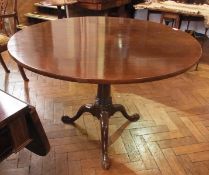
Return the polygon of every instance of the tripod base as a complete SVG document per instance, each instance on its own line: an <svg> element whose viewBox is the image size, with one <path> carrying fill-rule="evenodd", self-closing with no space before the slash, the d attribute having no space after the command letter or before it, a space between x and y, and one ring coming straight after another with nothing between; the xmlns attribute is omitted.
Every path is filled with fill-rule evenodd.
<svg viewBox="0 0 209 175"><path fill-rule="evenodd" d="M69 124L73 124L83 113L88 112L99 119L100 120L101 132L102 155L102 165L103 169L109 169L110 165L110 161L108 155L108 132L109 118L117 112L121 112L125 118L132 122L136 121L140 118L139 114L128 115L126 111L124 106L120 104L112 104L111 92L109 84L99 84L98 87L96 102L93 104L86 104L81 106L77 112L75 116L71 117L67 116L63 116L62 119L63 122Z"/></svg>

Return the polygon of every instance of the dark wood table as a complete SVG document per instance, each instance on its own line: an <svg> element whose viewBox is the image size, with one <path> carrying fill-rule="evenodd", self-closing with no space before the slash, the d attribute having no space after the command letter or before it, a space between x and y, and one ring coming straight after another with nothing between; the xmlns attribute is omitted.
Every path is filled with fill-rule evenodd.
<svg viewBox="0 0 209 175"><path fill-rule="evenodd" d="M42 5L51 6L57 6L57 11L58 19L64 18L63 17L62 11L62 7L63 5L66 11L66 16L69 17L68 12L68 7L66 6L72 5L78 2L76 1L78 0L44 0L40 2Z"/></svg>
<svg viewBox="0 0 209 175"><path fill-rule="evenodd" d="M58 79L83 83L89 83L98 84L98 89L95 103L81 106L77 113L71 118L67 116L62 117L63 123L72 123L80 117L84 112L88 112L99 119L101 124L102 160L102 165L104 169L108 169L110 165L108 154L108 123L109 119L114 113L119 111L130 121L136 121L140 118L138 114L131 115L127 114L124 106L120 104L113 104L111 96L111 84L140 83L168 78L183 73L198 62L202 54L201 46L195 39L188 34L181 31L175 30L164 25L151 22L137 20L124 18L102 17L80 17L60 20L38 24L24 29L13 36L8 43L8 48L9 52L16 62L25 68L42 75Z"/></svg>
<svg viewBox="0 0 209 175"><path fill-rule="evenodd" d="M131 1L133 0L78 0L78 3L73 7L69 8L70 13L71 11L71 16L102 16L127 17L132 17L132 11L130 11Z"/></svg>
<svg viewBox="0 0 209 175"><path fill-rule="evenodd" d="M79 6L87 9L94 10L98 11L105 10L113 8L115 8L126 5L127 4L131 3L131 0L78 0L78 4Z"/></svg>
<svg viewBox="0 0 209 175"><path fill-rule="evenodd" d="M0 90L0 162L9 156L13 153L16 153L25 147L36 154L41 156L45 156L49 151L50 147L49 142L46 135L35 108L4 92Z"/></svg>

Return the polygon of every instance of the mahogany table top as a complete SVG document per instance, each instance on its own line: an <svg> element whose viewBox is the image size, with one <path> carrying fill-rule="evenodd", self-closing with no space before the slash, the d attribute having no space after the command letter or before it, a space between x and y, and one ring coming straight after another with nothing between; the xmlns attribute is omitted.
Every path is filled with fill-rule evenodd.
<svg viewBox="0 0 209 175"><path fill-rule="evenodd" d="M24 67L34 72L47 76L59 79L87 83L103 84L134 83L152 81L166 78L183 73L197 63L202 54L202 50L200 44L192 37L186 33L161 24L133 19L108 17L79 17L46 22L31 26L26 28L12 36L8 44L8 48L9 52L14 59L16 61Z"/></svg>

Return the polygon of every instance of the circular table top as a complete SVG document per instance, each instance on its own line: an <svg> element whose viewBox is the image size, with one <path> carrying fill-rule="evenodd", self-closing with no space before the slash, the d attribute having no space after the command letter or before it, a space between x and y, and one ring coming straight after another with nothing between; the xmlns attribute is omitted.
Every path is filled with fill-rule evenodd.
<svg viewBox="0 0 209 175"><path fill-rule="evenodd" d="M177 30L171 28L161 24L133 19L108 17L79 17L46 22L31 26L26 28L12 36L8 44L8 49L10 54L18 64L34 72L47 76L59 79L78 82L101 84L134 83L158 80L181 74L197 63L202 54L202 50L200 44L192 37L187 33Z"/></svg>

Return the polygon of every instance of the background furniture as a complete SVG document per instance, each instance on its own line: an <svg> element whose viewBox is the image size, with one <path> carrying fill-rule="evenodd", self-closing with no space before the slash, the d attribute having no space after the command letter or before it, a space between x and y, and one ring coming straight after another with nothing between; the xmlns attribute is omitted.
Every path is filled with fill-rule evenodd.
<svg viewBox="0 0 209 175"><path fill-rule="evenodd" d="M13 33L17 31L17 24L19 23L18 19L17 8L17 0L0 0L0 62L5 70L5 72L9 73L10 72L5 63L2 57L1 53L7 50L7 45L9 38ZM18 67L22 77L25 81L26 81L30 80L26 77L26 75L22 66L18 64ZM12 21L9 20L12 18ZM8 8L9 7L11 8Z"/></svg>
<svg viewBox="0 0 209 175"><path fill-rule="evenodd" d="M48 153L50 148L49 143L36 111L32 106L30 106L14 97L0 90L0 161L4 160L8 156L19 151L25 147L31 151L39 155L43 156Z"/></svg>
<svg viewBox="0 0 209 175"><path fill-rule="evenodd" d="M72 17L79 16L127 16L125 17L129 16L129 11L128 13L125 6L131 3L131 0L78 0L78 2L74 5L76 6L70 6L69 9L69 16L74 16Z"/></svg>
<svg viewBox="0 0 209 175"><path fill-rule="evenodd" d="M167 13L169 12L165 13L167 12L162 12L161 19L160 18L160 23L164 23L162 22L164 21L166 25L170 25L168 24L171 23L171 26L175 28L180 28L180 16L176 13Z"/></svg>
<svg viewBox="0 0 209 175"><path fill-rule="evenodd" d="M85 8L93 10L102 10L114 8L122 6L131 2L131 0L78 0L78 5Z"/></svg>
<svg viewBox="0 0 209 175"><path fill-rule="evenodd" d="M189 27L190 21L204 21L202 20L208 21L209 12L208 14L209 9L208 6L193 4L186 3L182 3L171 1L162 1L160 2L142 3L137 4L134 6L136 10L139 9L147 9L148 11L147 16L147 20L149 20L149 17L150 13L161 13L159 14L166 13L173 13L178 14L180 19L179 22L179 29L181 26L181 21L188 21L187 28L188 31Z"/></svg>
<svg viewBox="0 0 209 175"><path fill-rule="evenodd" d="M58 18L69 17L90 16L114 16L133 17L134 15L134 10L132 0L79 0L46 0L34 3L35 8L36 8L34 12L30 12L25 14L28 20L28 23L31 24L39 23L45 21L52 20L56 20L57 18L57 11L58 13Z"/></svg>
<svg viewBox="0 0 209 175"><path fill-rule="evenodd" d="M58 19L60 19L64 17L69 17L68 8L68 6L72 5L78 2L76 1L78 0L46 0L39 2L43 5L53 6L57 6L57 13ZM62 11L61 7L64 6L66 14L63 14Z"/></svg>

